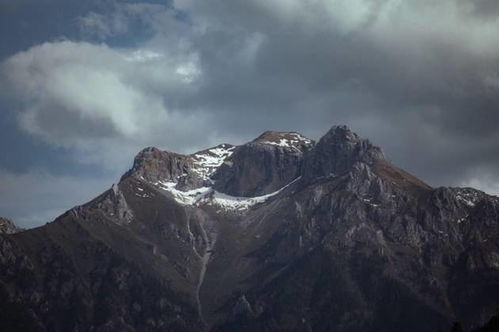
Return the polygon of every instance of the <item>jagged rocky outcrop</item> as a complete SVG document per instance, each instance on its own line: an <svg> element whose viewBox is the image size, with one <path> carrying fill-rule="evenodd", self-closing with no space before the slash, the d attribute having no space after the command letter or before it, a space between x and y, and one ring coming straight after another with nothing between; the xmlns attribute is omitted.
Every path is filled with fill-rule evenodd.
<svg viewBox="0 0 499 332"><path fill-rule="evenodd" d="M23 229L18 227L10 220L9 219L0 217L0 234L13 234L22 231Z"/></svg>
<svg viewBox="0 0 499 332"><path fill-rule="evenodd" d="M345 126L334 126L322 137L315 147L309 154L306 159L303 172L304 178L311 179L340 175L348 171L355 165L361 163L369 165L373 165L378 162L385 160L384 154L379 147L373 145L369 140L361 138Z"/></svg>
<svg viewBox="0 0 499 332"><path fill-rule="evenodd" d="M213 174L231 154L235 147L229 144L221 144L212 148L197 152L190 155L184 155L167 151L163 151L153 147L149 147L141 151L135 158L132 169L123 176L123 178L132 176L148 182L148 183L159 184L174 183L176 188L183 190L187 190L213 184L211 178Z"/></svg>
<svg viewBox="0 0 499 332"><path fill-rule="evenodd" d="M252 141L235 148L233 153L221 166L213 176L216 180L215 189L228 195L250 197L263 195L271 193L283 187L301 175L301 168L304 154L314 147L314 142L297 133L291 133L268 131Z"/></svg>
<svg viewBox="0 0 499 332"><path fill-rule="evenodd" d="M16 234L0 234L0 329L7 331L246 331L449 331L456 321L466 330L484 325L499 312L499 198L471 188L434 188L392 164L379 148L344 126L335 126L316 144L297 133L267 132L251 142L236 147L225 144L185 156L148 147L138 154L132 168L118 183L89 203L73 208L55 221L39 228Z"/></svg>
<svg viewBox="0 0 499 332"><path fill-rule="evenodd" d="M187 156L180 154L167 151L163 151L154 147L148 147L141 151L135 158L132 169L124 177L131 175L145 180L152 183L160 181L177 181L179 177L180 177L187 173L192 166L192 160Z"/></svg>

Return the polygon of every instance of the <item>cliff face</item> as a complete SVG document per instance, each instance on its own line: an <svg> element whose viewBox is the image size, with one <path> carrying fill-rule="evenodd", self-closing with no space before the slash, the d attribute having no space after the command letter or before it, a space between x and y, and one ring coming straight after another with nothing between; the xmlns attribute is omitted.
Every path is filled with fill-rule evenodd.
<svg viewBox="0 0 499 332"><path fill-rule="evenodd" d="M4 218L0 217L0 234L13 234L21 231L24 230L20 228L15 225L11 220Z"/></svg>
<svg viewBox="0 0 499 332"><path fill-rule="evenodd" d="M297 133L269 132L264 133L256 139L246 144L236 147L233 154L224 162L214 175L216 180L214 188L219 191L230 195L247 197L260 196L274 192L283 187L301 175L301 170L304 154L313 148L314 142Z"/></svg>
<svg viewBox="0 0 499 332"><path fill-rule="evenodd" d="M149 148L139 153L132 168L119 183L93 201L73 209L46 226L12 235L0 235L0 310L1 330L82 331L423 331L449 330L455 320L467 328L483 325L499 310L499 199L470 188L434 188L388 162L378 147L342 126L332 128L317 144L296 133L267 132L251 142L235 147L225 144L190 155L181 155Z"/></svg>
<svg viewBox="0 0 499 332"><path fill-rule="evenodd" d="M369 140L360 138L357 134L353 133L347 126L337 126L330 129L320 140L315 148L310 152L305 161L304 177L311 179L335 176L350 171L354 165L359 164L373 165L378 162L384 161L385 158L380 148L373 145Z"/></svg>

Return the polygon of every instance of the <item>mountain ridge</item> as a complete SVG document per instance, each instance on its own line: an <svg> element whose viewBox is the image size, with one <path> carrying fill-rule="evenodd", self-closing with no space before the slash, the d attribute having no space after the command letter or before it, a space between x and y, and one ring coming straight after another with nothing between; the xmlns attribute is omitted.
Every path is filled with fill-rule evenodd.
<svg viewBox="0 0 499 332"><path fill-rule="evenodd" d="M0 217L0 233L3 234L13 234L24 230L16 225L12 220L6 218Z"/></svg>
<svg viewBox="0 0 499 332"><path fill-rule="evenodd" d="M380 148L343 126L334 126L316 143L295 132L265 132L254 140L239 146L224 144L187 155L147 148L139 152L130 171L115 185L94 200L70 210L46 226L13 235L0 235L0 291L7 293L3 305L19 305L36 330L141 331L422 331L449 330L455 320L467 328L483 325L499 311L499 304L494 296L499 290L499 256L497 248L499 213L499 198L468 188L434 188L390 163ZM76 307L69 300L79 298Z"/></svg>

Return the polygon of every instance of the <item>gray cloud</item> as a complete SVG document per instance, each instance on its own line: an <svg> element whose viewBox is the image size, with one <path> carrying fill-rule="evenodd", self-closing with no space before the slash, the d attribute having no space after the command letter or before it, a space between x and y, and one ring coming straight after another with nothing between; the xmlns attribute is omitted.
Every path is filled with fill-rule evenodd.
<svg viewBox="0 0 499 332"><path fill-rule="evenodd" d="M217 103L213 108L244 109L248 105L267 114L274 112L280 115L275 122L296 123L306 131L315 133L324 120L348 123L386 148L395 161L435 184L459 184L479 168L493 169L497 164L499 114L497 110L498 100L497 81L499 49L496 21L482 20L476 13L477 3L449 1L432 2L426 1L320 1L252 2L232 1L230 5L223 1L213 1L203 6L193 1L177 2L187 11L193 13L193 21L210 27L195 44L199 46L204 67L210 68L204 104ZM218 55L237 54L233 49L244 50L243 41L249 43L256 34L260 42L253 55L251 64L239 65L237 59ZM309 127L300 122L300 117L313 120ZM231 98L220 98L227 91L231 91Z"/></svg>
<svg viewBox="0 0 499 332"><path fill-rule="evenodd" d="M144 2L128 2L108 1L103 3L103 8L99 8L102 12L91 11L77 18L76 23L82 34L86 37L104 40L129 33L138 33L134 30L140 29L151 30L149 29L160 21L170 20L172 14L175 14L173 9L164 5Z"/></svg>
<svg viewBox="0 0 499 332"><path fill-rule="evenodd" d="M435 185L473 185L498 194L499 137L499 23L492 14L498 9L492 0L479 1L315 0L277 0L273 1L213 0L207 1L177 0L170 6L145 3L113 2L107 10L83 13L77 21L83 35L102 40L100 44L81 41L55 41L34 46L9 58L1 64L2 87L18 105L19 125L28 133L52 145L75 149L77 161L115 170L116 175L130 164L133 154L144 146L151 145L186 152L222 141L240 143L255 137L265 129L298 130L316 139L333 124L345 123L383 147L394 162ZM127 46L112 46L108 39L128 37L135 41ZM136 40L138 26L148 32L145 39Z"/></svg>
<svg viewBox="0 0 499 332"><path fill-rule="evenodd" d="M499 3L494 0L477 0L467 3L472 6L472 14L479 19L489 19L493 20L496 19L499 12Z"/></svg>
<svg viewBox="0 0 499 332"><path fill-rule="evenodd" d="M203 115L194 120L191 113L176 109L177 98L185 98L195 92L197 78L201 73L198 67L196 54L176 49L174 54L161 50L144 49L122 50L81 42L62 41L43 44L13 56L2 63L3 86L10 96L19 102L19 123L27 132L55 145L80 149L86 153L90 152L103 161L109 161L109 150L120 150L119 146L127 143L136 150L149 143L160 143L160 139L166 140L165 132L176 138L192 125L200 125ZM188 147L192 141L185 139L183 148Z"/></svg>
<svg viewBox="0 0 499 332"><path fill-rule="evenodd" d="M22 227L32 227L40 225L52 220L56 216L60 215L71 207L88 201L96 196L106 189L110 187L110 183L115 179L105 178L86 178L67 176L55 176L45 172L33 170L23 174L14 174L0 169L0 182L2 187L0 191L0 211L2 211L3 216L13 218L18 225ZM108 181L108 185L103 183Z"/></svg>

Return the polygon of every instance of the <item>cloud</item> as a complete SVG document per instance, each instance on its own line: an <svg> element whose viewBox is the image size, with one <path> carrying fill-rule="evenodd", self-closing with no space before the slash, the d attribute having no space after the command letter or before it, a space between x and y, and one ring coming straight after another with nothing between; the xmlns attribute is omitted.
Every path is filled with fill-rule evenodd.
<svg viewBox="0 0 499 332"><path fill-rule="evenodd" d="M86 178L67 176L55 176L43 171L32 170L28 172L20 174L11 173L0 169L0 183L2 184L0 192L0 209L2 216L12 218L20 227L34 227L50 221L70 208L88 201L95 197L108 188L112 182L116 180L111 178Z"/></svg>
<svg viewBox="0 0 499 332"><path fill-rule="evenodd" d="M76 20L77 25L83 35L90 38L96 38L100 40L104 40L129 33L137 33L137 30L143 30L153 32L154 26L166 20L170 20L175 13L173 8L159 4L139 2L134 3L124 2L110 1L104 4L105 10L98 8L103 12L90 11L78 17Z"/></svg>
<svg viewBox="0 0 499 332"><path fill-rule="evenodd" d="M126 33L129 27L126 21L126 17L122 14L117 14L110 18L102 14L91 12L86 15L79 17L77 20L78 25L82 33L86 34L90 36L94 36L102 40L111 37L121 34Z"/></svg>
<svg viewBox="0 0 499 332"><path fill-rule="evenodd" d="M463 182L459 184L459 186L466 187L479 188L483 191L489 194L499 196L499 184L496 180L495 176L490 177L487 175L480 174L478 177L472 177Z"/></svg>
<svg viewBox="0 0 499 332"><path fill-rule="evenodd" d="M171 130L174 134L190 125L191 115L176 109L177 98L185 98L196 90L196 82L201 74L196 55L188 51L174 54L150 49L114 49L102 44L93 44L82 42L61 41L41 44L11 57L1 64L2 87L9 92L9 96L19 103L20 110L19 115L20 124L27 132L52 144L86 150L98 149L106 156L101 146L107 149L122 142L133 142L136 149L144 144L157 140L166 131Z"/></svg>
<svg viewBox="0 0 499 332"><path fill-rule="evenodd" d="M0 86L6 95L16 103L19 122L25 132L52 145L75 150L78 161L112 169L115 175L130 165L133 155L142 147L152 145L187 153L222 141L241 143L268 129L297 130L316 139L333 124L346 123L384 148L393 161L434 185L453 185L472 184L494 192L499 182L499 41L499 22L493 14L498 9L494 1L360 0L277 0L273 1L213 0L206 1L176 0L169 6L140 2L111 2L104 10L97 7L81 14L77 21L81 36L66 40L41 43L10 57L0 65Z"/></svg>
<svg viewBox="0 0 499 332"><path fill-rule="evenodd" d="M145 90L147 84L164 85L182 85L186 75L177 71L188 64L194 66L188 56L181 63L173 59L164 59L164 55L145 50L126 52L115 50L103 45L64 41L43 44L11 57L2 65L8 84L16 91L20 100L28 102L22 114L22 123L28 131L63 144L74 144L83 136L87 139L86 131L91 130L92 137L105 137L111 135L129 136L139 134L141 130L150 129L155 123L164 121L168 111L160 96ZM77 128L81 128L82 132L67 130L63 122L54 126L55 119L63 120L66 114L69 118L67 122Z"/></svg>
<svg viewBox="0 0 499 332"><path fill-rule="evenodd" d="M189 14L200 33L194 37L207 82L199 98L201 103L219 110L228 109L257 118L259 114L273 125L285 127L294 125L315 136L332 123L346 122L387 149L394 161L436 185L459 183L476 169L485 165L490 168L498 167L499 133L499 95L497 74L499 70L499 20L484 19L478 8L490 6L486 1L474 2L447 0L436 3L428 1L365 0L307 1L211 1L200 3L195 1L181 0L174 3ZM237 56L255 34L261 40L253 50L250 63L242 62ZM238 123L231 123L229 127L238 127Z"/></svg>

